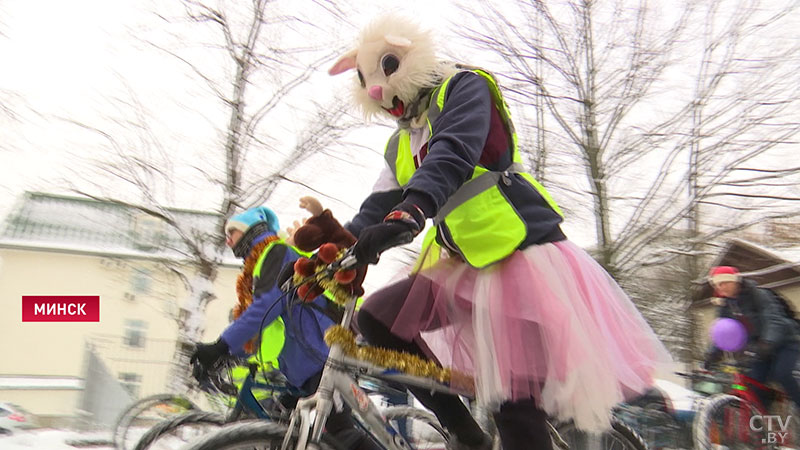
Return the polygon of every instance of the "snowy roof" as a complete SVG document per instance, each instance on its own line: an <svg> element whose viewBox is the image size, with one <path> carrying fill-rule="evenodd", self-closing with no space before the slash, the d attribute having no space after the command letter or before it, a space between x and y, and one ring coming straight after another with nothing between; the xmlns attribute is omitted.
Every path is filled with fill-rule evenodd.
<svg viewBox="0 0 800 450"><path fill-rule="evenodd" d="M753 280L760 286L768 288L781 288L800 284L800 247L769 248L757 243L743 239L735 238L727 242L723 250L712 263L711 266L725 265L737 267L743 276ZM706 282L696 290L693 295L699 306L705 306L708 300L714 293L710 285Z"/></svg>
<svg viewBox="0 0 800 450"><path fill-rule="evenodd" d="M800 276L800 247L769 247L744 239L737 238L729 241L726 247L726 253L731 253L737 248L748 249L751 253L749 256L751 264L746 267L740 267L744 275L759 276L784 271L790 271L795 273L794 277ZM724 259L728 255L724 253L717 264L722 264ZM757 253L759 258L753 258L752 253Z"/></svg>
<svg viewBox="0 0 800 450"><path fill-rule="evenodd" d="M787 261L795 263L800 265L800 246L795 247L777 248L772 251L772 252L779 257Z"/></svg>
<svg viewBox="0 0 800 450"><path fill-rule="evenodd" d="M79 390L84 388L82 378L72 377L44 376L0 376L0 389L56 389Z"/></svg>
<svg viewBox="0 0 800 450"><path fill-rule="evenodd" d="M131 257L181 258L188 252L188 248L178 232L162 220L143 212L136 207L86 198L27 192L17 206L8 216L0 231L0 246L7 247L43 248L91 254L100 253ZM184 232L192 236L203 236L202 241L211 242L210 237L218 235L219 214L200 211L169 208L165 210L176 221ZM233 255L226 251L225 263L233 262Z"/></svg>

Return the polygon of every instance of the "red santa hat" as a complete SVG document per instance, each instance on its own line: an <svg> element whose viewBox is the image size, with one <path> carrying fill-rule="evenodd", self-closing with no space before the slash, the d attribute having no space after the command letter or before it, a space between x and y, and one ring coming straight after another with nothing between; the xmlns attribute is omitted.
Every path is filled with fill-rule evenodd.
<svg viewBox="0 0 800 450"><path fill-rule="evenodd" d="M713 287L717 287L720 283L728 281L738 282L740 280L740 276L739 271L735 267L729 266L716 266L711 269L709 273L709 281Z"/></svg>

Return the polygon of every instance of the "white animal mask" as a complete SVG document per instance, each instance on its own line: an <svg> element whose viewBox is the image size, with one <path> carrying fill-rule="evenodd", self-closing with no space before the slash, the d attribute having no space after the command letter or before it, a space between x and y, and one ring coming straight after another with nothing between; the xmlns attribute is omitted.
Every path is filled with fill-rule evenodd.
<svg viewBox="0 0 800 450"><path fill-rule="evenodd" d="M396 15L388 15L378 18L363 30L360 36L358 47L341 56L329 70L329 75L336 75L356 68L357 76L354 85L354 97L367 118L383 113L390 115L396 119L408 118L409 108L418 98L421 89L437 86L453 67L437 61L430 35L411 22Z"/></svg>

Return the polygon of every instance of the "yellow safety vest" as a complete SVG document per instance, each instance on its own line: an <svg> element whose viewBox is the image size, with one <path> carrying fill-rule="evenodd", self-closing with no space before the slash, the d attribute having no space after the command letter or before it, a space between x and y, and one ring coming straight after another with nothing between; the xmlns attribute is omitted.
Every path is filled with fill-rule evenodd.
<svg viewBox="0 0 800 450"><path fill-rule="evenodd" d="M278 357L284 345L285 339L285 325L282 318L278 317L262 330L260 347L258 353L253 355L248 358L249 362L261 364L261 369L257 372L257 376L262 373L262 370L266 371L277 370L279 366ZM269 243L259 257L253 269L253 280L257 279L260 275L263 264L268 254L275 244L285 244L284 240L277 240ZM231 374L235 386L240 390L244 381L249 374L249 370L247 366L239 366L232 369ZM260 392L254 392L255 398L260 399L271 396L271 392ZM293 249L303 255L307 255L294 247Z"/></svg>
<svg viewBox="0 0 800 450"><path fill-rule="evenodd" d="M259 353L250 357L247 361L261 364L261 370L257 371L257 376L262 373L262 370L269 371L279 369L278 357L281 352L285 342L285 325L282 318L279 317L263 329L261 339L261 343ZM287 245L284 240L280 239L269 243L260 256L253 268L253 279L259 278L262 267L267 256L274 245L279 244ZM234 367L232 371L233 382L239 390L249 373L249 369L245 366ZM303 251L293 246L288 246L302 257L312 257L312 253ZM257 399L265 398L271 395L271 392L253 392ZM323 294L328 298L332 298L332 294L327 291ZM363 298L358 298L358 307L363 302Z"/></svg>
<svg viewBox="0 0 800 450"><path fill-rule="evenodd" d="M476 166L470 179L459 188L440 209L433 221L435 226L426 235L423 242L422 257L414 269L418 270L434 265L440 252L437 241L445 242L448 247L458 252L469 265L481 268L505 258L515 251L528 234L526 224L513 206L503 194L498 185L500 181L510 185L509 175L516 173L526 179L559 215L563 215L555 202L543 186L529 174L523 171L517 144L517 138L507 105L493 76L487 72L476 68L470 68L471 71L483 77L488 83L495 106L498 110L511 138L510 152L513 164L504 171L491 171L480 165ZM410 131L399 127L389 139L383 155L401 187L406 186L416 169L410 142ZM432 124L444 108L450 76L432 92L426 120L430 137L433 135Z"/></svg>

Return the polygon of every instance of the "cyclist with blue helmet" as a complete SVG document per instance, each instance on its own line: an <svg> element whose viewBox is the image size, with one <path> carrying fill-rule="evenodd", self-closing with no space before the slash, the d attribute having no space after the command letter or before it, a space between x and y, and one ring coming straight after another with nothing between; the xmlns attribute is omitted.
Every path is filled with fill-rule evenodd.
<svg viewBox="0 0 800 450"><path fill-rule="evenodd" d="M324 331L335 323L327 313L328 301L324 296L319 296L312 301L318 307L302 309L301 305L290 306L289 299L280 289L278 280L283 267L294 263L303 253L279 237L279 222L276 214L264 205L233 215L225 225L226 243L237 257L245 261L236 286L239 301L233 312L234 320L214 343L199 343L191 358L192 364L196 361L206 367L212 367L225 355L243 356L254 352L259 334L264 330L262 339L275 339L275 346L269 346L276 355L262 355L264 361L277 356L279 368L292 386L310 394L316 391L328 351L323 338ZM333 414L327 423L327 431L349 450L370 450L378 448L355 424L345 404L341 409ZM315 200L311 205L306 201L306 208L313 213L322 210ZM281 402L292 408L297 399L285 397Z"/></svg>

